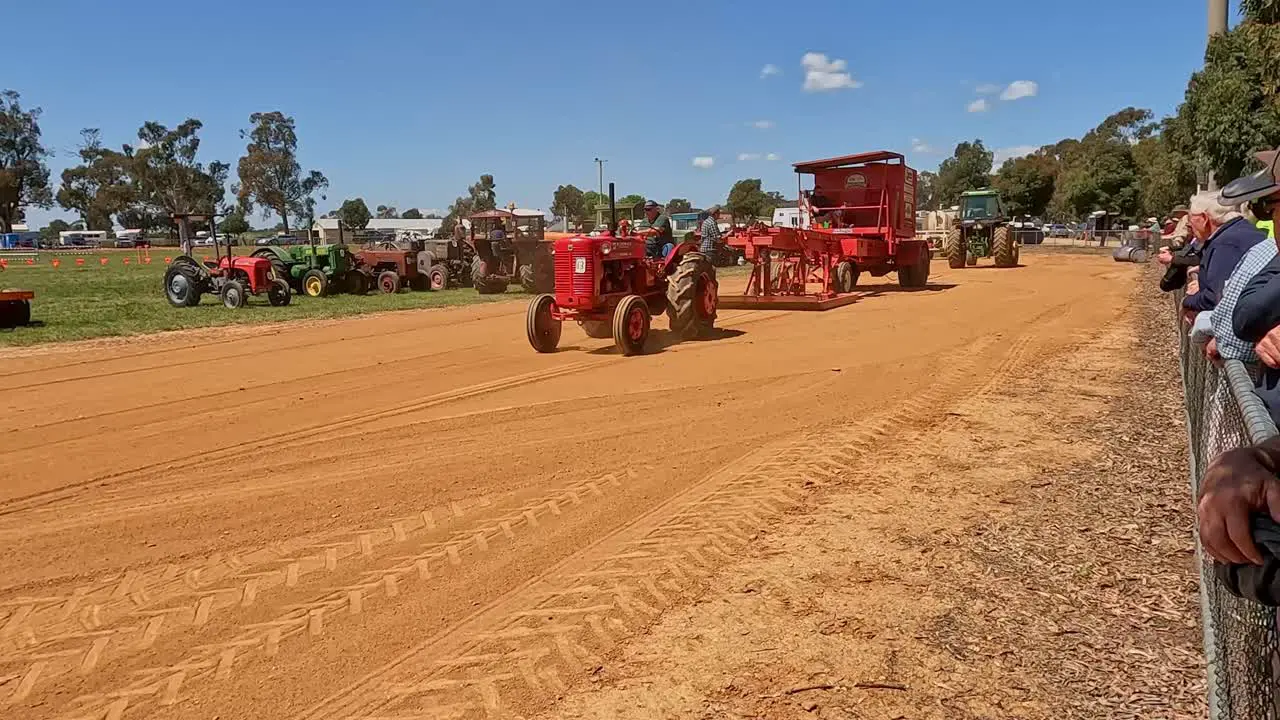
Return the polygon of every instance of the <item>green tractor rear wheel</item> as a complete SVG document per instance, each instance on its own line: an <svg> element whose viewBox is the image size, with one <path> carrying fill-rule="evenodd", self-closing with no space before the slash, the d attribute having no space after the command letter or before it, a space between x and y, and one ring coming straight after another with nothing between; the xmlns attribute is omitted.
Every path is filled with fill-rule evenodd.
<svg viewBox="0 0 1280 720"><path fill-rule="evenodd" d="M302 276L302 286L304 293L310 297L323 297L327 295L329 291L329 282L328 278L323 271L316 269L310 269Z"/></svg>
<svg viewBox="0 0 1280 720"><path fill-rule="evenodd" d="M994 229L992 244L992 255L996 267L1003 268L1016 267L1018 260L1018 250L1016 241L1011 230L1008 226L1001 226Z"/></svg>
<svg viewBox="0 0 1280 720"><path fill-rule="evenodd" d="M952 269L959 269L965 267L966 263L966 258L968 249L965 242L960 228L952 228L948 233L943 244L943 249L948 261L948 267Z"/></svg>

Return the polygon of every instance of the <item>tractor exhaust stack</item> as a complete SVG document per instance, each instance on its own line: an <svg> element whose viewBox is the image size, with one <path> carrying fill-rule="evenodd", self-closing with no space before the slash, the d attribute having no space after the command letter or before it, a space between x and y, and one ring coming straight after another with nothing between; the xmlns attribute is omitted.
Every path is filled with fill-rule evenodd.
<svg viewBox="0 0 1280 720"><path fill-rule="evenodd" d="M615 184L610 181L608 188L609 212L609 230L610 234L616 234L617 226L615 196Z"/></svg>

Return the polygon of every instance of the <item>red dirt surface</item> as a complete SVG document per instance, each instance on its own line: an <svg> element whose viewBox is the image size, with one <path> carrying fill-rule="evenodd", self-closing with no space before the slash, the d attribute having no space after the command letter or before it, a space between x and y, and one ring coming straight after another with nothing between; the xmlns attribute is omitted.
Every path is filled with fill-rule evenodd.
<svg viewBox="0 0 1280 720"><path fill-rule="evenodd" d="M546 712L661 619L699 597L711 572L729 572L784 512L795 512L813 484L853 479L882 462L928 474L928 457L903 454L898 437L923 438L978 392L1075 350L1122 314L1138 268L1091 256L1026 254L1023 269L936 270L930 291L900 292L895 283L872 285L856 305L824 313L722 311L716 339L670 345L659 332L653 354L629 358L567 326L559 354L534 354L524 336L523 302L288 326L215 330L16 351L0 357L0 406L9 428L0 438L6 480L0 488L0 699L7 717L194 718L502 717ZM906 522L933 511L913 501L918 485L884 489L876 511Z"/></svg>

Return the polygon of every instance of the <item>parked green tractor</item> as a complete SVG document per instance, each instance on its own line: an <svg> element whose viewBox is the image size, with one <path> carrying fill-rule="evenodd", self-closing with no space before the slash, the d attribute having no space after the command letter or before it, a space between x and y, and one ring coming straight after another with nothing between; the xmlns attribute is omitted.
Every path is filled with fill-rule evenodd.
<svg viewBox="0 0 1280 720"><path fill-rule="evenodd" d="M950 268L955 269L976 265L979 258L992 257L997 268L1017 267L1020 253L1019 243L1009 223L1009 219L998 191L986 189L962 192L960 203L960 214L957 225L948 232L943 244L943 249Z"/></svg>
<svg viewBox="0 0 1280 720"><path fill-rule="evenodd" d="M312 297L321 297L338 292L364 295L370 289L370 279L367 273L361 272L355 257L345 244L313 244L287 247L269 246L256 249L252 256L265 258L271 261L280 276L285 277L296 292Z"/></svg>

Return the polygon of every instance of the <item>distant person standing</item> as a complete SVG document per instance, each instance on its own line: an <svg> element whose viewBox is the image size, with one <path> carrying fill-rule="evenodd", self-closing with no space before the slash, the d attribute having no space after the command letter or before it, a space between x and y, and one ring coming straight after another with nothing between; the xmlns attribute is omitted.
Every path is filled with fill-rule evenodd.
<svg viewBox="0 0 1280 720"><path fill-rule="evenodd" d="M721 239L718 223L721 209L718 204L708 208L700 227L700 240L699 251L710 259L715 251L716 245Z"/></svg>

